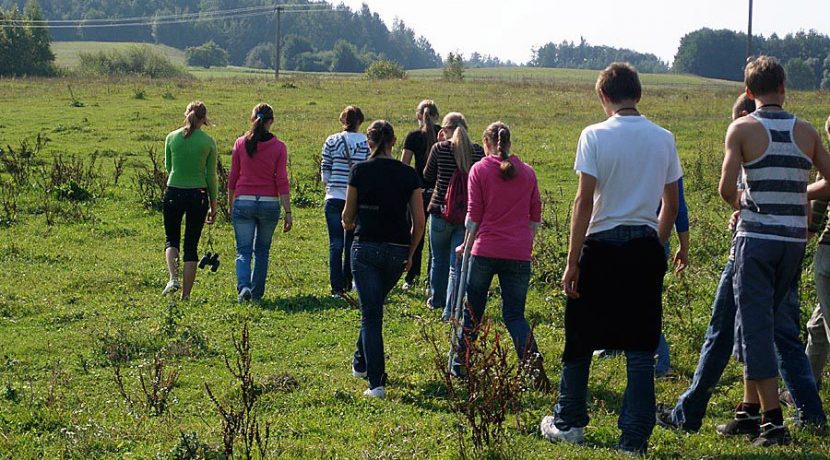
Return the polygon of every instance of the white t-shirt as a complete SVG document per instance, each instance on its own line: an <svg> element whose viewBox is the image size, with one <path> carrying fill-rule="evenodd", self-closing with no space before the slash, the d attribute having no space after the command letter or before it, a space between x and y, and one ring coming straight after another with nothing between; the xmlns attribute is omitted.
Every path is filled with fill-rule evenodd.
<svg viewBox="0 0 830 460"><path fill-rule="evenodd" d="M678 181L683 175L673 136L670 132L641 116L623 116L615 115L603 122L585 128L580 136L574 169L579 173L590 175L597 179L592 216L588 230L589 235L623 225L648 225L657 230L658 220L656 211L660 205L665 185Z"/></svg>

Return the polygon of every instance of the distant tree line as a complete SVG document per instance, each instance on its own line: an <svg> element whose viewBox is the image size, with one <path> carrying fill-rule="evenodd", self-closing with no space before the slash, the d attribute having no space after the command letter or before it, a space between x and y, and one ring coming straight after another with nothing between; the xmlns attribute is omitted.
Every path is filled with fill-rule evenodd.
<svg viewBox="0 0 830 460"><path fill-rule="evenodd" d="M396 62L406 68L433 68L442 66L442 60L424 37L419 37L402 21L396 20L390 28L365 5L357 12L344 5L334 6L327 3L332 11L285 14L282 23L285 40L283 60L286 68L293 70L319 71L343 68L360 73L373 61L381 57ZM274 54L275 20L269 13L261 16L212 21L202 20L180 24L154 24L138 27L53 29L50 36L57 41L127 41L165 44L180 49L201 46L210 41L227 52L230 64L241 65L253 63L263 67L272 67ZM177 15L274 4L274 0L153 0L131 1L75 0L39 0L45 17L52 20L71 19L111 19L133 17ZM0 5L22 7L28 0L0 0ZM291 0L291 4L313 4L308 0Z"/></svg>
<svg viewBox="0 0 830 460"><path fill-rule="evenodd" d="M777 57L785 66L788 74L788 82L793 88L806 90L821 88L830 91L830 37L812 30L806 32L802 31L782 37L774 34L767 38L755 35L752 40L753 54L764 54ZM704 28L685 35L682 39L673 66L674 71L694 74L707 77L739 81L742 80L744 67L746 62L746 49L747 37L745 33L728 30L715 30Z"/></svg>
<svg viewBox="0 0 830 460"><path fill-rule="evenodd" d="M669 66L653 54L641 53L627 49L623 49L606 46L596 46L588 44L582 37L579 44L567 41L557 44L551 42L533 50L533 56L529 65L539 67L584 69L598 70L605 68L610 62L621 61L629 62L641 72L648 73L663 73L669 71Z"/></svg>
<svg viewBox="0 0 830 460"><path fill-rule="evenodd" d="M50 38L47 30L42 28L21 27L23 28L0 28L0 76L19 76L50 75L55 72L54 61L55 57L50 48ZM43 14L35 2L27 5L22 13L15 7L8 9L0 8L0 20L13 20L18 21L22 24L30 25L32 21L43 20Z"/></svg>

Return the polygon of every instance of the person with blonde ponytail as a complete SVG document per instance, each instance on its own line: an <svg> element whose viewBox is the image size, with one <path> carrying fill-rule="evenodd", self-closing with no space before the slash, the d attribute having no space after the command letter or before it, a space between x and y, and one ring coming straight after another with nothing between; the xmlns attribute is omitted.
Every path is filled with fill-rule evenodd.
<svg viewBox="0 0 830 460"><path fill-rule="evenodd" d="M178 281L181 228L183 217L186 221L184 241L182 299L189 299L196 275L198 244L204 224L214 224L217 207L217 150L215 141L200 128L208 124L206 105L201 102L195 101L186 106L184 126L168 135L165 142L165 166L169 176L163 202L163 212L166 241L165 255L170 278L164 290L163 296L179 290L180 286Z"/></svg>
<svg viewBox="0 0 830 460"><path fill-rule="evenodd" d="M290 198L290 187L287 169L287 146L270 131L275 119L273 107L262 102L253 108L250 119L251 129L235 142L232 154L232 161L228 179L228 197L236 241L237 254L236 263L238 302L260 301L264 294L272 239L283 210L284 214L283 232L289 232L293 225ZM253 272L251 268L252 257L254 262Z"/></svg>
<svg viewBox="0 0 830 460"><path fill-rule="evenodd" d="M508 126L501 122L494 122L484 131L483 140L486 157L471 167L468 182L468 210L466 220L466 240L472 247L466 289L469 306L463 313L463 325L453 369L455 375L464 375L469 364L464 361L466 344L475 339L476 325L481 321L493 277L498 275L502 304L502 315L518 356L533 372L534 383L538 389L547 392L551 388L542 365L542 358L524 314L531 271L531 259L534 237L541 220L542 205L535 171L511 152L511 134ZM457 250L463 251L464 243Z"/></svg>
<svg viewBox="0 0 830 460"><path fill-rule="evenodd" d="M467 120L461 113L453 112L447 114L444 118L439 136L446 140L437 143L432 147L424 172L424 179L428 182L436 182L428 208L430 219L429 235L432 254L432 262L430 276L432 295L427 302L428 308L443 309L442 319L446 321L451 317L451 306L448 302L455 274L455 247L462 243L464 235L463 218L461 223L451 223L443 215L445 210L450 183L457 171L466 179L472 165L484 157L484 152L481 146L472 143L469 137Z"/></svg>
<svg viewBox="0 0 830 460"><path fill-rule="evenodd" d="M423 172L427 162L428 155L432 147L437 141L437 137L441 127L437 122L440 114L434 101L425 98L418 106L416 110L416 117L420 128L408 134L405 140L401 160L405 164L410 165L413 159L415 170L424 187L423 200L425 214L433 191L434 184L425 182ZM403 287L406 291L416 284L421 273L422 257L424 239L422 239L413 257L413 267L406 275Z"/></svg>

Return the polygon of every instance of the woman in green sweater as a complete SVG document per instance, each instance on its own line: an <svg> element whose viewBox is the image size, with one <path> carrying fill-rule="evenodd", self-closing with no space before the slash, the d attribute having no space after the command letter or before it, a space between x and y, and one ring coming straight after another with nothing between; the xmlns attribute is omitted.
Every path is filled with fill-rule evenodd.
<svg viewBox="0 0 830 460"><path fill-rule="evenodd" d="M166 238L166 248L165 253L170 279L163 292L164 296L180 289L178 278L178 262L180 250L181 226L184 217L185 229L183 256L183 282L181 287L183 300L189 299L196 275L198 244L204 224L212 224L215 219L217 207L217 150L215 141L200 128L208 124L206 107L202 102L196 101L189 104L186 110L184 126L168 135L165 142L165 164L169 177L163 203L163 213Z"/></svg>

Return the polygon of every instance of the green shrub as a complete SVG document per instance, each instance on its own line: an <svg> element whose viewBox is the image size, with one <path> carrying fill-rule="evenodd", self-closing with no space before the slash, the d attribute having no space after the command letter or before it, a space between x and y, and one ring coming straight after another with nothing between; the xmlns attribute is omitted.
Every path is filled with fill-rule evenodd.
<svg viewBox="0 0 830 460"><path fill-rule="evenodd" d="M197 66L205 68L216 67L224 67L228 65L229 61L229 57L228 52L221 48L211 40L198 47L190 47L186 49L186 60L188 65L193 66Z"/></svg>
<svg viewBox="0 0 830 460"><path fill-rule="evenodd" d="M464 78L464 66L463 55L459 53L451 53L448 55L443 72L444 79L450 81L462 81Z"/></svg>
<svg viewBox="0 0 830 460"><path fill-rule="evenodd" d="M80 63L79 69L83 74L110 76L143 76L153 78L161 78L176 77L186 75L185 71L174 63L167 57L157 52L145 45L137 45L121 50L117 50L79 53Z"/></svg>
<svg viewBox="0 0 830 460"><path fill-rule="evenodd" d="M396 62L385 59L380 59L373 62L366 71L367 78L374 80L401 79L406 79L407 74L401 65Z"/></svg>

